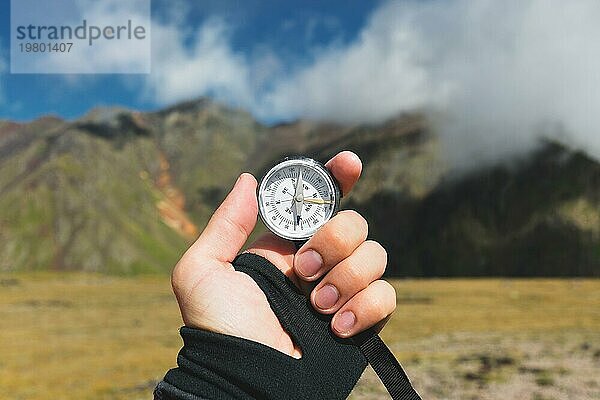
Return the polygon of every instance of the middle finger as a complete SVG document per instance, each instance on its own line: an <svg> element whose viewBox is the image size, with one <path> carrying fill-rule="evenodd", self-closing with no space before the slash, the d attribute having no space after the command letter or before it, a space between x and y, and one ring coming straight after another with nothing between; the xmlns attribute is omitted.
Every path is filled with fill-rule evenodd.
<svg viewBox="0 0 600 400"><path fill-rule="evenodd" d="M294 269L298 276L304 281L314 281L351 254L366 239L368 232L368 226L366 220L357 212L350 210L340 212L325 224L299 249L294 258Z"/></svg>
<svg viewBox="0 0 600 400"><path fill-rule="evenodd" d="M348 257L335 266L332 270L328 272L322 280L314 289L311 294L311 302L315 308L322 313L329 314L336 312L340 307L356 294L367 287L373 282L381 277L384 273L387 262L387 254L384 248L378 243L374 241L365 241Z"/></svg>

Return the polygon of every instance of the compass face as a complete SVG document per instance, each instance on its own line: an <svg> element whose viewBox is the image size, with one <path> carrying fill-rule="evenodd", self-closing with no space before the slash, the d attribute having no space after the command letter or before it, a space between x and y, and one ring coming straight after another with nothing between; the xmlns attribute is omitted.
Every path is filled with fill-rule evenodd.
<svg viewBox="0 0 600 400"><path fill-rule="evenodd" d="M274 233L283 238L291 240L305 240L311 237L317 229L330 219L338 210L340 198L340 192L336 182L324 166L314 160L307 158L295 158L285 160L274 167L264 176L259 185L258 192L259 214L265 225Z"/></svg>

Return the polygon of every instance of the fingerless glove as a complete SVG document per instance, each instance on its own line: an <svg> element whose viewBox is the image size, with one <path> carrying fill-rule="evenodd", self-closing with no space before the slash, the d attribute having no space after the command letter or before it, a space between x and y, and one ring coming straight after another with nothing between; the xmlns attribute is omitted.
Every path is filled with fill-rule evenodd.
<svg viewBox="0 0 600 400"><path fill-rule="evenodd" d="M155 400L241 399L272 399L283 400L322 399L333 400L346 398L365 369L367 361L358 347L349 340L340 339L330 331L330 317L317 313L312 307L308 298L280 271L266 259L252 254L241 254L233 262L234 268L251 276L265 294L273 311L285 329L302 352L302 358L296 359L267 346L242 338L185 327L180 329L184 344L177 358L178 367L169 371L155 389Z"/></svg>

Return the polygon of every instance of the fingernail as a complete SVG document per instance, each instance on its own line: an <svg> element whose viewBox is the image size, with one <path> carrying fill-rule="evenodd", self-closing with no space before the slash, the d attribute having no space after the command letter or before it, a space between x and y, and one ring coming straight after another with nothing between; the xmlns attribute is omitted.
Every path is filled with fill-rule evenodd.
<svg viewBox="0 0 600 400"><path fill-rule="evenodd" d="M356 322L356 318L355 314L351 311L345 311L336 317L333 325L335 330L339 333L349 333L351 329L352 329Z"/></svg>
<svg viewBox="0 0 600 400"><path fill-rule="evenodd" d="M304 277L307 278L311 277L318 273L321 268L323 264L322 257L315 251L311 249L304 252L297 256L295 262L295 267L297 272Z"/></svg>
<svg viewBox="0 0 600 400"><path fill-rule="evenodd" d="M332 308L337 302L339 298L339 293L336 287L330 284L327 284L318 290L315 294L315 303L318 308L322 310L326 310Z"/></svg>

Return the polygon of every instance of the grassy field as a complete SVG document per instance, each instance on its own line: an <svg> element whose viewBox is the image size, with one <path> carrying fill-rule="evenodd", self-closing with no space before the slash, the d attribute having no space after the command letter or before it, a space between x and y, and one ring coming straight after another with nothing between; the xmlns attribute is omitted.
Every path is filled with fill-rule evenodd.
<svg viewBox="0 0 600 400"><path fill-rule="evenodd" d="M403 364L424 398L455 399L600 399L600 280L516 280L482 279L478 280L412 280L394 281L398 295L398 310L382 334ZM181 323L167 277L126 278L76 273L0 274L0 399L148 399L156 382L172 366L181 343L177 331ZM383 389L371 371L367 370L351 397L355 399L385 398Z"/></svg>

